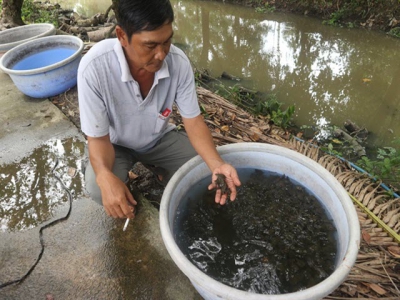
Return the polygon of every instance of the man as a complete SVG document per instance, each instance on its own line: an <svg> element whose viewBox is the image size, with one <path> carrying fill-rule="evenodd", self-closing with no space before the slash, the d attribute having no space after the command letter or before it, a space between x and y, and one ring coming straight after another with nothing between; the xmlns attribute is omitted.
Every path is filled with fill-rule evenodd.
<svg viewBox="0 0 400 300"><path fill-rule="evenodd" d="M86 187L94 200L103 205L107 214L115 218L133 218L136 202L126 186L128 172L135 163L140 161L154 173L158 181L165 185L179 167L198 153L213 173L209 190L216 187L217 174L225 175L227 184L231 192L230 199L234 200L236 196L236 188L240 183L236 170L222 160L216 150L210 133L200 114L195 87L193 72L188 59L183 52L171 44L173 33L172 24L174 17L172 6L168 0L120 0L117 11L118 23L116 30L117 39L108 39L98 43L83 57L78 70L78 92L82 131L87 135L90 162L86 169L85 175ZM179 109L186 132L179 132L168 122L174 102ZM227 195L221 195L221 191L217 189L215 201L221 204L226 202Z"/></svg>

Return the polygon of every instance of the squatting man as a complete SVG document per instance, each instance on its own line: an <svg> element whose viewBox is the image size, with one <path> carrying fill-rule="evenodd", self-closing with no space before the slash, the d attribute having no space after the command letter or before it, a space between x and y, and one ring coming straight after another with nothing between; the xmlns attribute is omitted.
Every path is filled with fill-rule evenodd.
<svg viewBox="0 0 400 300"><path fill-rule="evenodd" d="M81 127L88 141L89 162L85 171L86 188L95 201L103 205L107 214L115 218L134 218L136 202L126 185L128 173L136 162L141 162L154 174L158 182L165 185L179 167L196 155L200 155L212 172L212 177L209 189L217 188L217 174L223 174L230 193L230 201L236 199L236 187L241 185L236 169L222 159L216 150L211 134L200 113L192 68L189 60L183 52L172 44L174 13L169 0L120 0L117 12L116 38L103 40L92 47L82 59L78 71L78 92ZM174 103L181 114L185 131L176 129L169 121ZM225 204L228 196L217 189L215 203Z"/></svg>

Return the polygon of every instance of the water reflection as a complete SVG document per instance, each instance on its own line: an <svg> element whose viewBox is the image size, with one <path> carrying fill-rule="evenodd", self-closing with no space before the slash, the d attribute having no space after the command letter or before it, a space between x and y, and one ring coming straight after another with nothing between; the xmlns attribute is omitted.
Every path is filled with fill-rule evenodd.
<svg viewBox="0 0 400 300"><path fill-rule="evenodd" d="M400 136L400 84L400 65L397 58L400 41L376 32L369 32L365 30L340 28L322 25L320 20L289 14L272 13L268 14L255 13L254 9L220 2L172 0L176 17L174 42L184 49L196 67L208 69L214 77L218 77L225 71L233 75L245 79L240 84L246 87L268 93L275 93L279 101L288 105L293 103L296 107L296 124L301 125L317 125L329 123L340 126L348 119L372 132L376 145L389 144L394 137ZM75 3L87 8L96 6L99 11L104 12L112 1L88 1L64 0L59 3Z"/></svg>
<svg viewBox="0 0 400 300"><path fill-rule="evenodd" d="M83 178L80 170L84 152L84 143L73 139L61 140L55 139L49 141L40 148L36 149L30 156L23 159L19 162L0 167L0 184L3 188L0 191L0 230L4 232L8 230L21 230L34 227L51 218L59 206L63 204L68 199L65 192L60 184L53 175L52 172L58 158L58 165L55 170L60 178L75 196L82 194Z"/></svg>
<svg viewBox="0 0 400 300"><path fill-rule="evenodd" d="M323 26L320 21L304 17L274 13L268 15L255 13L252 9L230 5L197 1L174 1L176 16L176 33L175 41L185 45L184 49L195 65L209 69L214 76L218 76L224 71L236 76L247 79L241 85L265 92L275 92L279 100L287 104L295 104L297 124L316 125L331 123L339 126L347 119L351 119L361 126L365 126L378 137L378 143L387 143L400 134L400 114L397 108L400 103L400 85L396 85L400 77L400 66L397 62L397 50L400 45L400 41L385 36L380 33ZM389 132L389 128L393 130L394 136Z"/></svg>

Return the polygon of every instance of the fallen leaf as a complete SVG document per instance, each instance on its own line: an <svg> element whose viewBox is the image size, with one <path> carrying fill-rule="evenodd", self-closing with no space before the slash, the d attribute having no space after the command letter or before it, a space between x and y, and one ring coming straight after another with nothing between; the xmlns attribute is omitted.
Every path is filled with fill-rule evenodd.
<svg viewBox="0 0 400 300"><path fill-rule="evenodd" d="M69 167L67 173L71 178L72 176L72 178L76 176L77 173L77 169L72 167Z"/></svg>
<svg viewBox="0 0 400 300"><path fill-rule="evenodd" d="M364 283L374 291L380 295L382 295L386 294L386 290L385 290L377 284L373 283Z"/></svg>
<svg viewBox="0 0 400 300"><path fill-rule="evenodd" d="M366 285L365 283L361 284L358 284L357 287L357 291L363 293L363 294L367 294L370 290Z"/></svg>
<svg viewBox="0 0 400 300"><path fill-rule="evenodd" d="M393 255L396 258L400 258L400 247L396 246L389 246L388 249L389 253Z"/></svg>
<svg viewBox="0 0 400 300"><path fill-rule="evenodd" d="M258 134L254 133L250 136L250 139L256 142L260 139Z"/></svg>
<svg viewBox="0 0 400 300"><path fill-rule="evenodd" d="M225 132L229 131L229 126L227 125L225 125L221 127L221 130Z"/></svg>
<svg viewBox="0 0 400 300"><path fill-rule="evenodd" d="M357 291L356 287L350 286L343 286L340 290L345 293L353 297L356 295Z"/></svg>
<svg viewBox="0 0 400 300"><path fill-rule="evenodd" d="M258 128L254 126L250 127L250 130L255 133L259 134L263 134L262 133L259 128Z"/></svg>
<svg viewBox="0 0 400 300"><path fill-rule="evenodd" d="M371 236L364 230L362 230L362 237L365 242L369 245L371 241Z"/></svg>
<svg viewBox="0 0 400 300"><path fill-rule="evenodd" d="M342 144L342 142L340 140L336 139L332 139L332 142L336 144Z"/></svg>
<svg viewBox="0 0 400 300"><path fill-rule="evenodd" d="M74 111L70 110L69 109L68 114L72 117L76 116L75 115Z"/></svg>
<svg viewBox="0 0 400 300"><path fill-rule="evenodd" d="M395 27L399 22L400 24L400 21L397 20L393 17L389 24L390 27Z"/></svg>
<svg viewBox="0 0 400 300"><path fill-rule="evenodd" d="M362 79L364 83L371 82L371 79L367 78L364 78Z"/></svg>
<svg viewBox="0 0 400 300"><path fill-rule="evenodd" d="M259 129L262 131L269 130L270 128L270 126L268 125L262 125L264 126L260 126Z"/></svg>

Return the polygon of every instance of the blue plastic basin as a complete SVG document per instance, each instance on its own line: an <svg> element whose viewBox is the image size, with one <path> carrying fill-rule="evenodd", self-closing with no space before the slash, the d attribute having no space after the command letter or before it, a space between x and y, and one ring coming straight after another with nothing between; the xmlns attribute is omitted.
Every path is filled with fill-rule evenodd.
<svg viewBox="0 0 400 300"><path fill-rule="evenodd" d="M11 49L21 44L31 40L47 36L51 36L56 34L56 29L53 24L43 23L36 23L34 24L24 25L0 31L0 57L6 52Z"/></svg>
<svg viewBox="0 0 400 300"><path fill-rule="evenodd" d="M9 74L13 82L20 91L26 95L35 98L45 98L54 96L62 93L75 86L77 82L77 71L84 46L82 40L74 36L65 35L44 37L26 42L8 51L0 60L0 67L5 73Z"/></svg>

